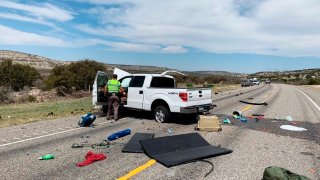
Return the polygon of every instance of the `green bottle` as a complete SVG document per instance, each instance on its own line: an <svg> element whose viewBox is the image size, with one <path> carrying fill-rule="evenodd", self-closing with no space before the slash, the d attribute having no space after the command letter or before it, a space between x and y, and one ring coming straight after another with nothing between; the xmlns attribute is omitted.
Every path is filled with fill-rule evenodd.
<svg viewBox="0 0 320 180"><path fill-rule="evenodd" d="M54 155L52 154L47 154L49 155L45 155L41 157L39 157L39 160L45 160L54 159Z"/></svg>

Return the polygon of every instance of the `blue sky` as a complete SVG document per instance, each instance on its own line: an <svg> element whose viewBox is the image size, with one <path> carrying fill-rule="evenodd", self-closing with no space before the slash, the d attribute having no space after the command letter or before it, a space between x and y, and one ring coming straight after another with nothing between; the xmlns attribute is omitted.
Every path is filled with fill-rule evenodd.
<svg viewBox="0 0 320 180"><path fill-rule="evenodd" d="M35 54L59 60L70 60L74 61L87 58L107 63L126 64L135 64L161 66L182 70L221 70L235 72L253 73L259 71L288 70L310 68L320 68L320 0L203 0L198 1L190 0L95 0L44 0L40 1L32 0L1 0L0 7L0 49L13 50Z"/></svg>

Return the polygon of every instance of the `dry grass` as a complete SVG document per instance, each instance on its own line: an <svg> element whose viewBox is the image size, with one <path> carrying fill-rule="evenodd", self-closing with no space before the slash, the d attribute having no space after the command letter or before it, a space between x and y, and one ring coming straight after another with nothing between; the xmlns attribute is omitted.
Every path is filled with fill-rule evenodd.
<svg viewBox="0 0 320 180"><path fill-rule="evenodd" d="M217 84L213 87L213 91L216 93L219 93L227 91L235 90L241 88L240 84Z"/></svg>
<svg viewBox="0 0 320 180"><path fill-rule="evenodd" d="M74 99L62 100L53 102L49 102L31 103L20 104L0 105L0 117L1 115L0 123L0 127L13 126L11 125L23 124L32 122L58 118L61 117L84 114L93 110L92 101L92 97L85 97L87 98Z"/></svg>

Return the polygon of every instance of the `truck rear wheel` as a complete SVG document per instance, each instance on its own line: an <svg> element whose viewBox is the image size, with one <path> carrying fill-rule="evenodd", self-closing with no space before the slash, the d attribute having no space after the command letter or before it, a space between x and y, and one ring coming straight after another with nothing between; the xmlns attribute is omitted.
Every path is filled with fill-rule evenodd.
<svg viewBox="0 0 320 180"><path fill-rule="evenodd" d="M156 107L154 111L154 114L156 122L163 123L169 121L171 118L171 114L170 110L167 107L160 105Z"/></svg>

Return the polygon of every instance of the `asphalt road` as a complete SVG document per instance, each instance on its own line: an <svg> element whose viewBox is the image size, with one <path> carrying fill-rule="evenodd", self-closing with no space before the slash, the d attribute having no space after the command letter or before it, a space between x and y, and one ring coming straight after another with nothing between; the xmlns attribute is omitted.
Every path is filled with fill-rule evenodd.
<svg viewBox="0 0 320 180"><path fill-rule="evenodd" d="M205 178L205 174L211 170L209 164L199 161L169 168L157 163L135 175L132 179L234 179L261 179L265 168L271 166L277 166L285 168L313 179L320 179L320 92L306 87L276 84L261 85L230 92L215 96L213 102L218 106L210 113L217 114L221 119L229 118L233 124L222 125L222 132L199 132L210 144L232 149L233 153L227 155L206 159L214 164L214 171ZM155 122L149 114L138 112L130 112L130 114L116 122L106 120L104 116L99 113L94 128L78 128L77 123L80 117L73 117L2 128L0 132L0 179L114 179L124 176L130 171L146 163L150 160L145 154L121 153L122 149L131 136L127 136L117 140L115 144L103 149L87 147L75 149L71 148L71 144L84 142L93 143L99 143L110 134L130 127L133 132L141 132L154 133L155 137L168 136L168 128L172 128L175 134L181 134L195 132L196 121L185 117L176 117L173 122L161 124ZM106 154L107 159L84 167L77 167L76 163L83 161L87 151ZM247 124L231 117L232 111L242 111L245 117L255 113L265 114L265 119L257 121L249 117ZM298 126L306 128L305 132L295 132L280 129L281 125L290 124L284 120L286 116L291 116ZM46 154L55 154L55 160L39 161L38 157ZM267 106L250 105L238 102L240 100L258 103L267 102Z"/></svg>

